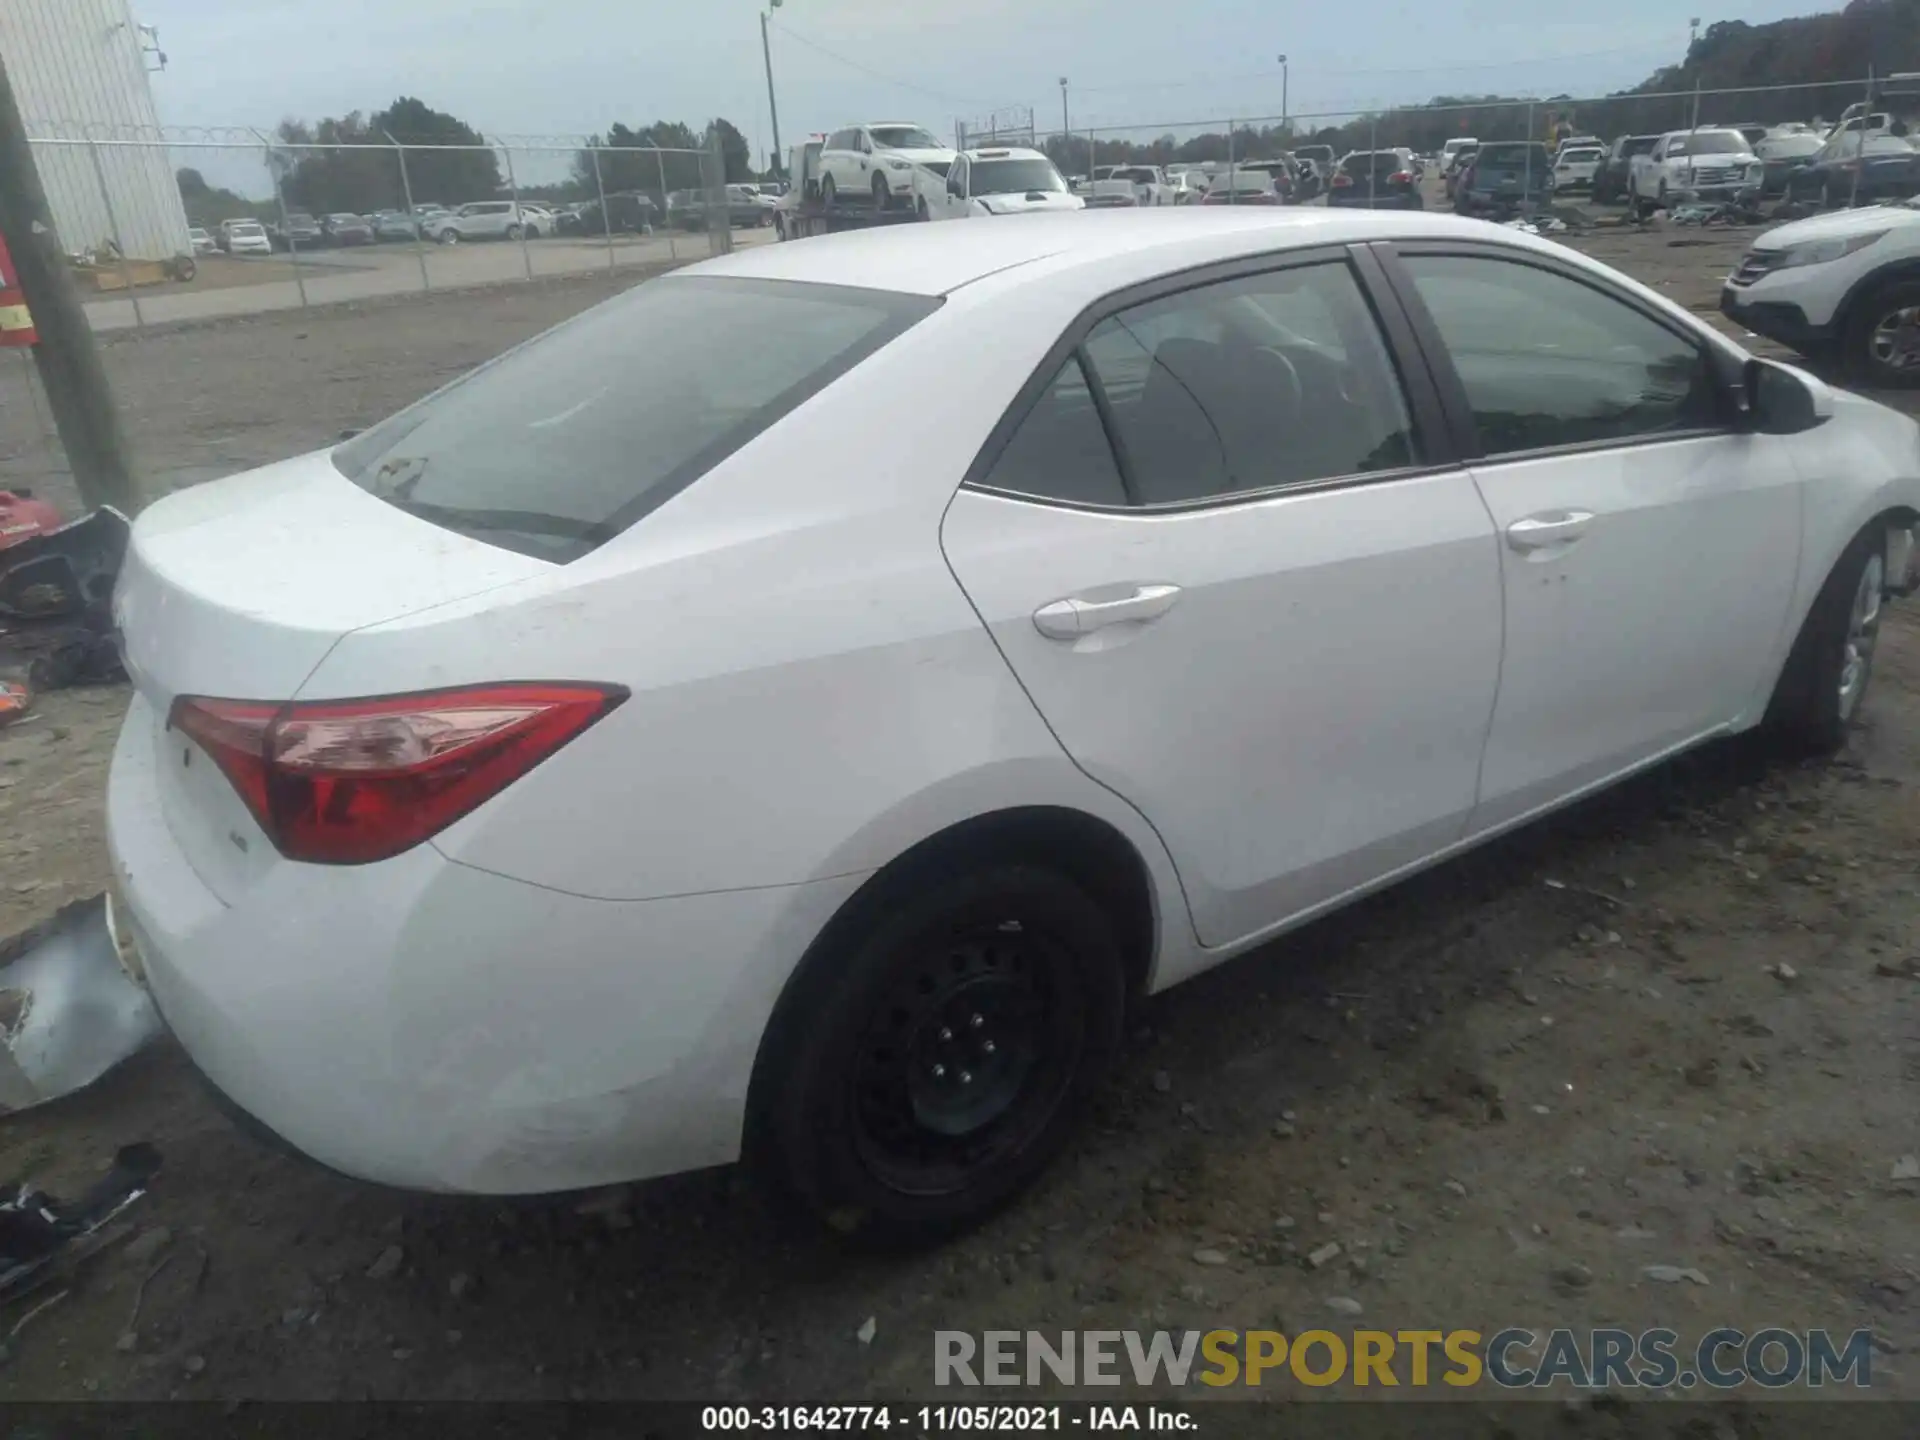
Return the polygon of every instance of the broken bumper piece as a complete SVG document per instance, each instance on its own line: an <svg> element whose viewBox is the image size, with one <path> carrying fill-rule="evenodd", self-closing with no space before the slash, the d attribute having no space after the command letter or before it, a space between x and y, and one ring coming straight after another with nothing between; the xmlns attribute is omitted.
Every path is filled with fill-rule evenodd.
<svg viewBox="0 0 1920 1440"><path fill-rule="evenodd" d="M0 1114L24 1110L86 1087L155 1038L163 1026L151 999L122 964L109 920L106 896L63 907L52 919L0 943Z"/></svg>

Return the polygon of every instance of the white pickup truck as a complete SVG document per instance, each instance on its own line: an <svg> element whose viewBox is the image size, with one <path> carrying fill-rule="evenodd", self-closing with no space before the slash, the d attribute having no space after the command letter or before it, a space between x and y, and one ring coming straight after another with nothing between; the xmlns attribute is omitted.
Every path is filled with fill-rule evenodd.
<svg viewBox="0 0 1920 1440"><path fill-rule="evenodd" d="M1041 211L1080 210L1086 205L1080 196L1073 194L1053 162L1042 152L1025 148L992 148L959 152L948 169L943 184L924 186L917 205L923 220L966 219Z"/></svg>
<svg viewBox="0 0 1920 1440"><path fill-rule="evenodd" d="M1723 128L1704 128L1664 134L1649 152L1631 158L1629 174L1629 192L1636 211L1643 215L1689 200L1731 199L1746 190L1759 191L1765 169L1741 131Z"/></svg>

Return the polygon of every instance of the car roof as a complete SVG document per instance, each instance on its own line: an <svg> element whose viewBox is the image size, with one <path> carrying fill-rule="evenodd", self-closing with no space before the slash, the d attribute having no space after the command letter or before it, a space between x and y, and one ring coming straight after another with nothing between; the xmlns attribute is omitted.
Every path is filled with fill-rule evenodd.
<svg viewBox="0 0 1920 1440"><path fill-rule="evenodd" d="M757 246L686 268L682 273L799 281L940 297L991 276L1027 267L1057 278L1127 255L1173 268L1277 250L1419 236L1488 238L1501 232L1485 223L1433 212L1388 212L1315 208L1152 207L1147 209L1030 214L1004 225L953 224L887 226L811 238L794 244Z"/></svg>
<svg viewBox="0 0 1920 1440"><path fill-rule="evenodd" d="M1696 134L1733 135L1745 140L1739 129L1731 126L1700 126L1702 127L1686 128L1665 132L1661 138L1689 137Z"/></svg>
<svg viewBox="0 0 1920 1440"><path fill-rule="evenodd" d="M971 161L983 158L998 159L1048 159L1044 153L1033 148L1012 146L1008 147L995 146L978 149L971 149L960 152L961 156Z"/></svg>

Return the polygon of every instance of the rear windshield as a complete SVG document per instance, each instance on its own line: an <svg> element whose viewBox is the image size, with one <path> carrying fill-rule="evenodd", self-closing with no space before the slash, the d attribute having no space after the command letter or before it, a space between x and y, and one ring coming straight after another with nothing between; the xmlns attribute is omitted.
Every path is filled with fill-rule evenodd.
<svg viewBox="0 0 1920 1440"><path fill-rule="evenodd" d="M1658 142L1661 137L1657 135L1644 135L1629 138L1624 145L1622 153L1626 156L1631 156L1650 152Z"/></svg>
<svg viewBox="0 0 1920 1440"><path fill-rule="evenodd" d="M937 307L938 299L856 288L720 277L669 277L642 284L509 352L337 448L332 457L338 471L379 498L452 531L559 564L583 556L656 507Z"/></svg>
<svg viewBox="0 0 1920 1440"><path fill-rule="evenodd" d="M1745 137L1737 132L1716 132L1704 131L1673 136L1669 141L1667 151L1669 155L1745 154L1750 148Z"/></svg>
<svg viewBox="0 0 1920 1440"><path fill-rule="evenodd" d="M1275 189L1273 176L1259 171L1236 170L1233 174L1222 174L1214 177L1208 188L1214 190L1231 190L1235 192L1267 192Z"/></svg>
<svg viewBox="0 0 1920 1440"><path fill-rule="evenodd" d="M1537 168L1550 166L1550 159L1544 145L1519 142L1508 142L1483 145L1477 153L1476 163L1483 166L1501 166L1524 167L1530 163Z"/></svg>
<svg viewBox="0 0 1920 1440"><path fill-rule="evenodd" d="M1597 148L1583 147L1569 149L1562 152L1560 157L1563 162L1583 163L1598 162L1602 157L1602 152Z"/></svg>
<svg viewBox="0 0 1920 1440"><path fill-rule="evenodd" d="M1341 168L1350 173L1365 173L1370 169L1377 174L1390 174L1400 171L1404 165L1403 158L1394 151L1379 152L1363 152L1350 154L1341 161Z"/></svg>
<svg viewBox="0 0 1920 1440"><path fill-rule="evenodd" d="M1040 159L975 160L969 170L969 188L972 194L981 195L1063 191L1066 187L1051 162Z"/></svg>
<svg viewBox="0 0 1920 1440"><path fill-rule="evenodd" d="M877 126L870 128L869 132L875 144L883 147L905 150L930 149L942 149L942 145L933 135L921 128L912 126Z"/></svg>

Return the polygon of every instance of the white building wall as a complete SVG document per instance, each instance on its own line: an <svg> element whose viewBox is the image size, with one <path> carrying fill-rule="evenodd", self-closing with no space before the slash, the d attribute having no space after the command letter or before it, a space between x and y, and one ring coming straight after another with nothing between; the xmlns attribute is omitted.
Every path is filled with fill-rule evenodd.
<svg viewBox="0 0 1920 1440"><path fill-rule="evenodd" d="M0 48L30 137L55 143L35 144L34 153L62 247L69 252L101 247L117 234L127 256L138 259L162 259L191 252L185 210L175 181L173 160L160 131L141 43L129 0L0 0Z"/></svg>

